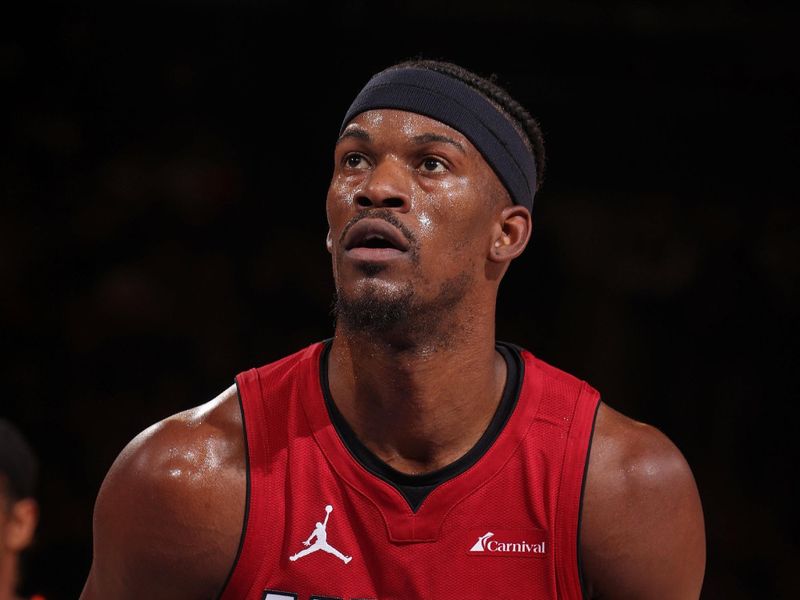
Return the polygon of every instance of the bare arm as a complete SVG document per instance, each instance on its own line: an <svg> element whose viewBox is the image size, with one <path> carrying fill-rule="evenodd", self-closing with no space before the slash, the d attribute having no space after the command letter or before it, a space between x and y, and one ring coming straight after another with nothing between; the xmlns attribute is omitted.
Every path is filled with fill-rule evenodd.
<svg viewBox="0 0 800 600"><path fill-rule="evenodd" d="M133 439L115 460L102 485L95 505L93 563L80 599L89 600L113 598L119 600L147 598L151 600L215 598L233 565L242 530L245 501L244 443L236 391L233 385L217 398L198 408L178 414L152 426Z"/></svg>
<svg viewBox="0 0 800 600"><path fill-rule="evenodd" d="M589 598L613 600L698 600L705 568L705 530L701 504L697 488L689 466L680 452L668 438L655 428L636 422L601 404L595 429L584 498L581 538L581 553Z"/></svg>

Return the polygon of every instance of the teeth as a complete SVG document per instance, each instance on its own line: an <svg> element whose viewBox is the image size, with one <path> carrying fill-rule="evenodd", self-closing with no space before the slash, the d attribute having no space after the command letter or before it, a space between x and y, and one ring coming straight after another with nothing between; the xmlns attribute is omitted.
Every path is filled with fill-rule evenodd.
<svg viewBox="0 0 800 600"><path fill-rule="evenodd" d="M395 245L384 236L379 233L370 233L363 238L357 245L373 248L395 248Z"/></svg>

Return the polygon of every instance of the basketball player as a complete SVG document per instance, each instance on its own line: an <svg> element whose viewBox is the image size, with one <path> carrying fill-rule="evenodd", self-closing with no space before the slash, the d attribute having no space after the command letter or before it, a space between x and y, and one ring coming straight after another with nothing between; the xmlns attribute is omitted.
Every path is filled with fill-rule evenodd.
<svg viewBox="0 0 800 600"><path fill-rule="evenodd" d="M379 599L583 598L685 600L698 598L705 569L704 519L693 475L678 449L656 428L630 420L602 402L592 386L545 363L515 344L494 339L497 289L511 262L523 252L531 235L531 211L545 160L538 124L503 89L453 64L427 61L396 65L374 76L357 96L342 122L327 199L328 237L337 297L335 334L274 363L238 374L234 385L209 402L153 425L134 439L114 462L98 494L94 524L94 558L82 599Z"/></svg>
<svg viewBox="0 0 800 600"><path fill-rule="evenodd" d="M37 473L37 461L31 446L16 426L4 419L0 419L0 600L20 600L16 593L19 582L20 560L22 553L32 544L38 521L38 504L34 496Z"/></svg>

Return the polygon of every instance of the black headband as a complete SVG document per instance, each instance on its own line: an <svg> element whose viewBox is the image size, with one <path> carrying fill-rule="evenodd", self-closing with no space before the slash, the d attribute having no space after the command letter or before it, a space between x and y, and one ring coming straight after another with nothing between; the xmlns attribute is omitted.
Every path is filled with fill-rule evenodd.
<svg viewBox="0 0 800 600"><path fill-rule="evenodd" d="M382 108L397 109L417 113L437 120L459 131L475 146L509 192L512 201L531 210L536 189L536 162L534 156L513 124L482 94L468 85L450 76L424 68L409 67L405 68L391 68L372 77L355 99L348 110L341 126L340 133L355 116L365 111Z"/></svg>

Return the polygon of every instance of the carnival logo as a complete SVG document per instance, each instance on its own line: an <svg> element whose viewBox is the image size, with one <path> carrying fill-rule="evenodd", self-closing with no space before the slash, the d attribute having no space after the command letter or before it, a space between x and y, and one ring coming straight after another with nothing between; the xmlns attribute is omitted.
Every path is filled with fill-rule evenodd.
<svg viewBox="0 0 800 600"><path fill-rule="evenodd" d="M510 530L501 532L488 531L480 535L468 551L469 554L512 556L545 556L547 551L547 545L545 532L540 530L515 531Z"/></svg>

